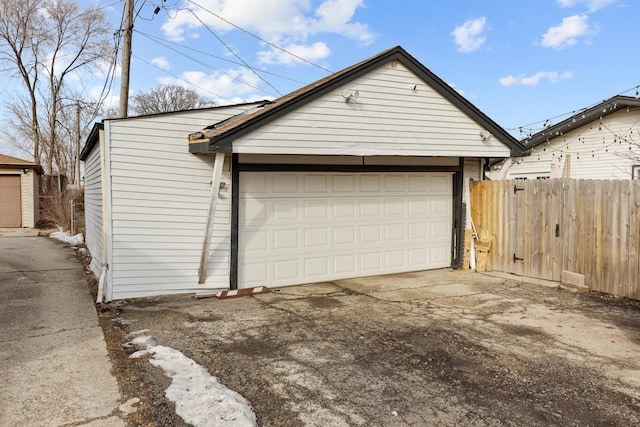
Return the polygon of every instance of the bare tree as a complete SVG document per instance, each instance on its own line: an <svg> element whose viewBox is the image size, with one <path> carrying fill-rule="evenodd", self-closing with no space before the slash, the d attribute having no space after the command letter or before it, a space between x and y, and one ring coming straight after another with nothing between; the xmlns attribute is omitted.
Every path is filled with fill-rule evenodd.
<svg viewBox="0 0 640 427"><path fill-rule="evenodd" d="M68 129L77 129L69 119L74 116L70 110L78 105L81 95L68 96L71 90L69 83L74 77L93 72L101 61L110 58L110 36L113 32L106 21L103 10L91 9L82 10L75 0L0 0L0 62L10 65L1 71L22 81L21 90L6 103L16 131L24 138L21 144L23 149L30 145L35 162L43 165L49 174L57 169L61 173L69 173L69 158L75 155L69 151L74 144L68 144L69 134Z"/></svg>
<svg viewBox="0 0 640 427"><path fill-rule="evenodd" d="M194 90L185 88L179 85L166 85L149 89L148 91L135 94L132 99L132 109L136 115L142 115L178 111L215 106L216 102L200 95Z"/></svg>

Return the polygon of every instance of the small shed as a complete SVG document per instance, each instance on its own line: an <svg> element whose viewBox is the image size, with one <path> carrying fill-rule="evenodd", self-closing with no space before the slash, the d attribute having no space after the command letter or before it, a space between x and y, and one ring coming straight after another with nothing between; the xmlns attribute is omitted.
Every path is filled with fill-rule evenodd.
<svg viewBox="0 0 640 427"><path fill-rule="evenodd" d="M43 173L42 167L30 161L6 155L0 153L0 228L34 228L39 219L39 185L40 177Z"/></svg>
<svg viewBox="0 0 640 427"><path fill-rule="evenodd" d="M80 157L85 163L85 209L88 246L93 256L92 270L100 276L106 300L176 293L195 293L263 286L276 287L357 277L449 267L461 264L464 218L463 179L482 179L485 159L521 155L524 148L508 133L400 47L395 47L273 101L105 121L96 125Z"/></svg>

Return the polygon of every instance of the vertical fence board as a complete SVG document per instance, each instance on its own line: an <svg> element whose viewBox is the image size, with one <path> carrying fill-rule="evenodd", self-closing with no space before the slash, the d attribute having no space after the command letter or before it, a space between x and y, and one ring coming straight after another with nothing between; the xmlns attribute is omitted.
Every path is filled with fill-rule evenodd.
<svg viewBox="0 0 640 427"><path fill-rule="evenodd" d="M636 299L640 299L640 212L640 181L632 181L632 187L630 193L631 197L630 206L631 212L630 216L629 243L629 256L631 263L629 282L629 293L628 297Z"/></svg>
<svg viewBox="0 0 640 427"><path fill-rule="evenodd" d="M593 290L636 299L640 299L640 181L550 179L538 180L483 181L472 184L472 214L476 228L489 231L493 239L488 263L494 270L508 272L538 278L559 281L563 269L585 275L585 283ZM525 260L513 262L513 254ZM514 194L514 186L525 189ZM556 238L556 223L558 234Z"/></svg>

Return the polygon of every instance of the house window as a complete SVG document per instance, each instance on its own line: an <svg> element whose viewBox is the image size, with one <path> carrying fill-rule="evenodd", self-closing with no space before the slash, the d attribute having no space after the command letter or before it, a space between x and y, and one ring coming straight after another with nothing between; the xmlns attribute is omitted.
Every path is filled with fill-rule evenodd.
<svg viewBox="0 0 640 427"><path fill-rule="evenodd" d="M632 179L640 179L640 165L632 165Z"/></svg>

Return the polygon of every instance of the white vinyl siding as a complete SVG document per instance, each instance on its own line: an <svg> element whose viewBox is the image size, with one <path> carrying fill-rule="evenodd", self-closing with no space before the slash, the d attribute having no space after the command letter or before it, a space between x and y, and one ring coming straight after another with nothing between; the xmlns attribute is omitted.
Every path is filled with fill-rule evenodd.
<svg viewBox="0 0 640 427"><path fill-rule="evenodd" d="M240 177L239 248L239 287L265 286L281 286L357 277L448 267L451 263L452 211L452 173L346 173L242 172Z"/></svg>
<svg viewBox="0 0 640 427"><path fill-rule="evenodd" d="M34 206L34 189L33 176L37 173L30 169L27 174L21 173L21 189L22 211L22 227L27 228L33 228L35 225L34 217L35 213Z"/></svg>
<svg viewBox="0 0 640 427"><path fill-rule="evenodd" d="M632 179L632 165L640 163L630 158L632 156L639 157L640 149L637 144L640 119L640 109L635 108L628 112L624 109L602 118L602 123L598 120L550 140L548 144L544 143L534 148L528 157L514 158L515 162L510 166L505 179L522 178L534 179L540 177L549 177L551 173L551 165L555 164L562 172L568 153L571 154L570 178L583 179ZM495 179L500 173L501 163L493 166L489 177ZM618 137L626 137L626 141Z"/></svg>
<svg viewBox="0 0 640 427"><path fill-rule="evenodd" d="M380 67L340 88L336 89L234 141L234 151L240 153L330 155L368 155L476 157L508 157L511 150L494 138L483 141L479 133L487 131L397 61ZM356 89L359 93L358 98L345 102L343 90Z"/></svg>
<svg viewBox="0 0 640 427"><path fill-rule="evenodd" d="M220 190L205 284L198 285L198 270L208 208L214 156L202 155L197 156L189 153L187 135L243 111L246 105L208 110L199 110L105 122L105 137L109 145L111 177L112 252L110 262L111 299L118 299L154 295L198 292L205 290L229 288L230 220L230 205L231 187L229 158L225 163L222 179L226 186Z"/></svg>
<svg viewBox="0 0 640 427"><path fill-rule="evenodd" d="M84 162L84 187L85 193L84 197L85 219L85 241L88 249L92 257L90 268L95 275L99 277L101 273L101 268L103 252L103 238L102 234L103 220L102 174L100 152L100 144L96 144Z"/></svg>
<svg viewBox="0 0 640 427"><path fill-rule="evenodd" d="M474 158L464 158L464 169L463 174L465 179L473 179L474 181L478 181L482 180L482 159Z"/></svg>

